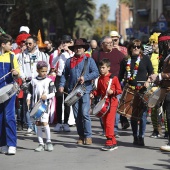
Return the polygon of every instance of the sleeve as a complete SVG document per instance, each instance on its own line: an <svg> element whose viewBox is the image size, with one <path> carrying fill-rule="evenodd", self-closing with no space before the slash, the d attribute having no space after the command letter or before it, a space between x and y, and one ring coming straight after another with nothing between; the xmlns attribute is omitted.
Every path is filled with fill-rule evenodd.
<svg viewBox="0 0 170 170"><path fill-rule="evenodd" d="M153 72L153 67L150 59L146 56L145 56L147 61L146 61L148 65L147 64L147 68L148 76L150 76Z"/></svg>
<svg viewBox="0 0 170 170"><path fill-rule="evenodd" d="M21 53L20 53L18 57L18 61L20 72L20 76L22 79L26 78L25 73L24 75L23 64L23 55L25 54Z"/></svg>
<svg viewBox="0 0 170 170"><path fill-rule="evenodd" d="M113 80L112 81L111 88L110 88L114 93L114 95L118 95L122 93L122 91L121 86L119 82L118 77L114 76Z"/></svg>
<svg viewBox="0 0 170 170"><path fill-rule="evenodd" d="M33 92L33 87L32 83L33 83L32 80L28 87L28 91L27 98L28 99L30 100Z"/></svg>
<svg viewBox="0 0 170 170"><path fill-rule="evenodd" d="M18 61L16 56L14 55L13 61L14 65L14 69L19 73L17 74L20 74L20 70Z"/></svg>
<svg viewBox="0 0 170 170"><path fill-rule="evenodd" d="M124 79L124 77L126 70L126 61L127 60L123 59L120 64L120 68L119 75L118 77L120 82Z"/></svg>
<svg viewBox="0 0 170 170"><path fill-rule="evenodd" d="M55 96L56 88L55 90L54 82L52 80L49 84L49 94L47 94L47 99L49 99Z"/></svg>
<svg viewBox="0 0 170 170"><path fill-rule="evenodd" d="M67 80L69 75L69 70L70 66L69 68L70 63L70 59L67 59L65 64L64 69L62 73L62 75L60 79L59 87L64 87L66 82L66 78Z"/></svg>
<svg viewBox="0 0 170 170"><path fill-rule="evenodd" d="M101 94L101 87L100 86L101 82L100 84L101 80L100 77L97 84L97 89L92 91L92 94L95 96L100 96Z"/></svg>
<svg viewBox="0 0 170 170"><path fill-rule="evenodd" d="M93 80L99 76L99 72L96 64L94 60L95 59L89 58L88 57L89 62L88 60L89 66L89 73L84 75L84 79L85 81L92 80Z"/></svg>

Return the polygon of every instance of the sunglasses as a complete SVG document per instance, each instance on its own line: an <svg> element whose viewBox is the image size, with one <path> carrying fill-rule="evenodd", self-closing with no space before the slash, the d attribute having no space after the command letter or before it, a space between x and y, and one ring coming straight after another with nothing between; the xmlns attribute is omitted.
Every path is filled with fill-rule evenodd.
<svg viewBox="0 0 170 170"><path fill-rule="evenodd" d="M156 42L154 41L150 41L150 44L154 44Z"/></svg>
<svg viewBox="0 0 170 170"><path fill-rule="evenodd" d="M117 42L119 40L117 39L113 39L114 42Z"/></svg>
<svg viewBox="0 0 170 170"><path fill-rule="evenodd" d="M63 41L62 44L69 43L71 42L69 41Z"/></svg>
<svg viewBox="0 0 170 170"><path fill-rule="evenodd" d="M135 45L131 48L136 49L136 48L139 49L141 48L141 46L135 46Z"/></svg>
<svg viewBox="0 0 170 170"><path fill-rule="evenodd" d="M31 46L33 44L31 43L25 43L26 47L27 45Z"/></svg>
<svg viewBox="0 0 170 170"><path fill-rule="evenodd" d="M27 41L21 41L21 43L25 43Z"/></svg>

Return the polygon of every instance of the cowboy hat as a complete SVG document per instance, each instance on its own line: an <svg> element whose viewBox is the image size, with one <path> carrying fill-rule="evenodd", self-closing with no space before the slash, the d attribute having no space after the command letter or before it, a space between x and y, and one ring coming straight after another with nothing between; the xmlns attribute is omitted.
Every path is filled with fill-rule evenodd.
<svg viewBox="0 0 170 170"><path fill-rule="evenodd" d="M83 40L81 39L77 39L74 41L74 45L72 46L68 46L68 48L72 51L74 51L74 48L77 46L82 46L85 50L86 52L88 50L89 46L87 43L83 42Z"/></svg>

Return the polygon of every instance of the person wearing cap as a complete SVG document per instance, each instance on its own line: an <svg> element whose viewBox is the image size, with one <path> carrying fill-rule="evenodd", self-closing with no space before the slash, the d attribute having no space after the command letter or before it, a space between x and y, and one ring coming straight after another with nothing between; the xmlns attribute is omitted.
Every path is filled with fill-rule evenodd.
<svg viewBox="0 0 170 170"><path fill-rule="evenodd" d="M25 26L21 26L19 30L19 34L25 33L28 34L30 33L30 31L29 27Z"/></svg>
<svg viewBox="0 0 170 170"><path fill-rule="evenodd" d="M161 34L160 33L156 33L156 32L152 34L149 39L149 44L151 45L152 49L152 53L149 55L148 53L150 59L152 63L153 68L153 72L154 74L158 74L159 57L159 53L158 40L158 36ZM153 108L151 110L151 119L153 127L153 132L150 136L150 137L155 138L161 137L162 133L161 126L161 119L162 115L160 114L159 113L161 109L160 103L159 105L157 105ZM153 87L153 89L156 88L158 87Z"/></svg>
<svg viewBox="0 0 170 170"><path fill-rule="evenodd" d="M65 64L66 60L74 55L74 54L69 48L73 43L71 37L72 36L67 35L63 35L61 41L60 47L58 50L54 51L53 58L53 64L56 69L56 74L57 72L55 83L57 89L58 89L59 88L59 84L62 74ZM57 90L57 95L56 93L57 102L57 106L56 110L57 114L57 123L55 127L54 126L54 131L57 132L62 131L62 130L66 132L70 132L70 128L68 124L68 122L70 114L70 106L68 106L64 104L64 111L63 109L62 104L63 106L63 93L61 93ZM65 85L64 89L66 93L68 92L67 85L68 87L68 79ZM64 122L62 122L62 113L64 112ZM64 94L64 98L68 97L67 96L67 94Z"/></svg>
<svg viewBox="0 0 170 170"><path fill-rule="evenodd" d="M28 83L34 78L38 75L36 65L38 61L43 61L47 62L48 68L48 72L50 68L49 62L49 58L44 52L40 52L38 48L37 47L37 37L35 36L31 36L27 38L25 43L26 47L26 49L24 52L20 53L19 54L18 60L20 67L21 73L21 77L23 81ZM24 93L24 113L26 114L26 118L28 125L28 129L25 135L28 136L30 136L34 134L33 129L33 125L30 119L30 115L29 114L28 109L25 102L26 102L26 90Z"/></svg>
<svg viewBox="0 0 170 170"><path fill-rule="evenodd" d="M110 34L111 39L112 37L113 44L113 48L116 48L122 53L126 56L128 55L127 50L127 48L123 46L121 46L119 45L120 41L120 36L118 32L116 31L111 31ZM116 116L115 129L115 133L117 137L119 137L118 132L118 126L119 120L121 120L122 128L123 129L125 129L129 127L130 126L128 121L126 117L122 117L121 115L117 113Z"/></svg>
<svg viewBox="0 0 170 170"><path fill-rule="evenodd" d="M151 80L156 84L158 84L161 88L161 93L164 94L165 99L164 100L164 105L167 121L168 138L167 144L160 147L161 150L170 152L170 61L170 31L168 30L163 33L160 34L158 38L159 54L160 58L159 59L158 74L154 74L150 76ZM165 90L166 88L166 92Z"/></svg>
<svg viewBox="0 0 170 170"><path fill-rule="evenodd" d="M120 40L120 36L118 32L116 31L111 31L110 34L109 34L112 39L113 43L113 48L116 48L120 51L126 56L127 56L127 48L119 45Z"/></svg>
<svg viewBox="0 0 170 170"><path fill-rule="evenodd" d="M77 85L84 85L86 90L82 97L72 105L77 129L77 132L79 136L77 143L78 144L83 145L81 144L90 145L92 144L92 135L91 124L91 120L89 112L90 108L90 93L92 90L92 80L93 80L99 76L98 68L97 67L94 60L90 56L90 58L86 57L85 52L90 47L81 39L76 39L73 46L68 47L70 50L75 52L74 56L66 60L65 66L61 77L58 90L62 93L64 92L64 87L66 83L66 79L67 81L69 78L68 85L68 91L69 93L74 90ZM85 70L84 69L85 60L87 62ZM84 70L84 74L82 75L83 70Z"/></svg>
<svg viewBox="0 0 170 170"><path fill-rule="evenodd" d="M23 90L20 89L20 90L16 98L16 105L17 121L17 130L22 130L25 122L24 118L23 105L23 99L24 101L23 94L24 96ZM25 46L26 39L30 36L31 36L30 34L22 33L23 34L19 34L16 39L16 42L18 46L17 49L13 50L13 51L16 55L18 59L19 53L22 53L26 48L26 44ZM16 80L19 85L22 85L22 80L23 79L19 78Z"/></svg>

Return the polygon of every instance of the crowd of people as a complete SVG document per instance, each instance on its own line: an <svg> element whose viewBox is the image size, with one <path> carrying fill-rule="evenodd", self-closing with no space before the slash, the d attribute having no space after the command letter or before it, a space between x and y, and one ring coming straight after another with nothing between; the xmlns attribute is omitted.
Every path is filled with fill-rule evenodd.
<svg viewBox="0 0 170 170"><path fill-rule="evenodd" d="M119 43L121 37L117 31L112 31L98 42L94 40L89 41L84 38L80 38L73 40L70 35L63 35L61 39L58 47L54 47L53 42L49 39L42 41L40 29L38 32L38 36L32 35L28 26L20 26L19 33L14 42L11 36L7 34L0 28L0 89L1 93L0 106L0 153L15 155L17 146L17 131L22 131L25 127L27 130L24 136L31 136L36 134L38 139L38 146L35 151L40 152L45 150L51 152L54 148L51 139L50 125L55 124L53 131L58 132L62 131L66 132L70 132L69 119L71 111L73 113L78 136L77 145L92 145L91 110L98 106L96 115L99 119L103 133L106 137L106 141L104 145L101 149L104 151L111 151L118 148L116 138L120 138L118 125L120 121L123 129L129 128L131 124L134 145L145 146L144 140L147 122L148 113L151 112L151 119L153 127L153 132L149 137L156 138L163 137L162 128L162 119L165 126L164 137L168 139L168 144L159 148L163 150L170 151L170 97L169 89L170 85L170 68L169 64L170 38L170 32L166 32L162 33L158 31L153 32L148 40L148 44L142 44L142 40L136 39L131 39L126 47ZM43 141L43 134L42 127L46 136L46 142ZM101 100L105 103L101 106L100 104ZM125 104L130 101L128 106Z"/></svg>

